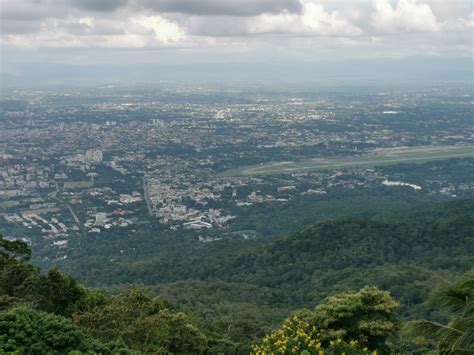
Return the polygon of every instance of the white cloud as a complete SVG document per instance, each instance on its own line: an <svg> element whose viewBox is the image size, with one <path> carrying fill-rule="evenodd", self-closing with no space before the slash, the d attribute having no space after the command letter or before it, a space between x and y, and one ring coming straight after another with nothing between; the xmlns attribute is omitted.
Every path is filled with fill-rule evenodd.
<svg viewBox="0 0 474 355"><path fill-rule="evenodd" d="M329 12L325 11L322 5L309 1L305 1L303 4L302 24L309 30L313 32L325 35L341 35L348 36L357 35L361 33L360 29L353 25L346 19L341 16L337 11Z"/></svg>
<svg viewBox="0 0 474 355"><path fill-rule="evenodd" d="M276 14L278 15L269 14L265 14L257 16L249 21L248 22L248 32L253 34L266 33L288 33L295 32L301 30L299 21L300 17L298 15L286 13Z"/></svg>
<svg viewBox="0 0 474 355"><path fill-rule="evenodd" d="M401 57L427 54L466 57L472 53L472 48L474 17L470 0L269 0L265 3L282 4L299 1L298 11L285 10L287 6L277 7L270 11L257 10L263 5L259 4L256 11L242 11L239 6L253 0L218 0L225 3L226 11L201 11L197 14L185 9L177 12L161 12L160 7L154 8L137 5L143 0L130 0L112 11L93 11L84 7L72 6L77 0L0 0L3 32L0 41L3 59L9 56L15 60L17 55L25 60L34 60L48 56L54 61L60 53L64 58L82 53L113 62L117 60L115 48L144 49L165 47L169 50L160 52L159 61L167 54L171 63L175 60L194 61L198 55L201 61L220 59L242 60L243 56L263 58L267 56L282 58L319 58L323 54L328 58L375 56ZM195 0L186 0L182 4L193 5ZM197 5L213 4L216 0L206 1ZM142 51L136 51L136 58L142 59ZM160 2L172 4L176 0L164 0ZM35 53L22 51L44 49ZM126 51L126 56L130 57L134 51ZM111 50L97 50L104 47ZM73 51L69 48L82 49Z"/></svg>
<svg viewBox="0 0 474 355"><path fill-rule="evenodd" d="M472 11L469 17L465 19L466 18L459 18L459 20L462 24L465 27L469 29L474 29L474 11ZM471 34L472 36L472 33Z"/></svg>
<svg viewBox="0 0 474 355"><path fill-rule="evenodd" d="M276 33L313 34L327 36L348 36L359 35L362 31L357 27L353 25L336 11L329 12L324 9L322 5L314 1L308 0L301 0L302 10L301 14L294 14L285 12L278 14L265 14L258 16L251 20L249 28L249 33Z"/></svg>
<svg viewBox="0 0 474 355"><path fill-rule="evenodd" d="M40 48L141 48L172 44L185 38L185 32L178 25L159 16L139 16L127 18L120 21L109 21L107 29L97 25L98 20L90 17L59 19L47 19L41 22L41 30L33 34L14 34L2 36L2 45L21 49L32 50ZM103 33L104 30L111 33Z"/></svg>
<svg viewBox="0 0 474 355"><path fill-rule="evenodd" d="M180 40L185 38L185 32L175 23L171 22L164 18L156 15L157 16L141 16L134 19L133 20L134 23L152 32L156 41L160 43L165 43L176 42Z"/></svg>
<svg viewBox="0 0 474 355"><path fill-rule="evenodd" d="M439 30L439 25L435 16L430 6L425 3L420 3L416 0L399 0L393 8L389 0L373 0L374 11L371 17L371 22L373 26L377 31L385 33L396 33L401 31L412 32L433 32Z"/></svg>

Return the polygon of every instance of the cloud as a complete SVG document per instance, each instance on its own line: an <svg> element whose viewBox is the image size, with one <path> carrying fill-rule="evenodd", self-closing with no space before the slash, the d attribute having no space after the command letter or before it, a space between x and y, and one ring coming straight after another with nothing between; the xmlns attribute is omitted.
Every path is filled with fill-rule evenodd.
<svg viewBox="0 0 474 355"><path fill-rule="evenodd" d="M274 13L287 12L296 13L301 10L301 3L297 0L138 0L139 4L146 8L165 13L170 12L209 16L209 15L244 16L255 16L266 13Z"/></svg>
<svg viewBox="0 0 474 355"><path fill-rule="evenodd" d="M8 0L0 0L1 29L3 33L13 33L15 32L22 33L34 31L39 27L42 20L53 17L63 17L67 16L69 4L59 3L53 0L26 0L22 1Z"/></svg>
<svg viewBox="0 0 474 355"><path fill-rule="evenodd" d="M462 24L465 27L469 29L474 29L474 12L473 10L468 18L459 18L459 20ZM472 36L472 33L471 34Z"/></svg>
<svg viewBox="0 0 474 355"><path fill-rule="evenodd" d="M96 18L88 17L72 17L64 19L50 19L43 21L41 30L34 34L10 34L2 37L2 44L26 50L32 50L40 48L142 48L168 45L178 42L186 37L184 30L175 23L157 15L149 16L142 15L127 18L122 21L111 21L107 24L98 26Z"/></svg>
<svg viewBox="0 0 474 355"><path fill-rule="evenodd" d="M41 21L21 20L14 19L6 20L2 19L1 30L2 36L8 34L14 34L12 33L23 34L38 32L41 28Z"/></svg>
<svg viewBox="0 0 474 355"><path fill-rule="evenodd" d="M352 36L361 34L363 32L358 27L353 25L346 19L340 15L338 11L334 11L330 12L326 11L322 5L313 1L305 0L302 3L302 9L301 14L282 13L280 14L264 14L257 17L252 21L249 27L251 33L287 33L307 35L312 34L327 36Z"/></svg>
<svg viewBox="0 0 474 355"><path fill-rule="evenodd" d="M399 57L420 54L468 56L472 53L472 30L474 22L470 0L206 0L1 0L2 57L21 58L26 61L36 58L45 58L51 53L66 58L85 53L84 58L95 56L103 61L115 62L115 55L123 49L133 49L125 52L128 57L137 49L135 57L141 60L142 50L165 48L155 60L163 60L165 51L171 63L174 54L176 60L203 61L219 58L241 60L243 56L288 58L345 57L358 56Z"/></svg>
<svg viewBox="0 0 474 355"><path fill-rule="evenodd" d="M351 36L360 34L361 30L342 17L337 11L329 12L325 11L322 5L311 2L306 2L304 5L304 9L301 20L303 25L310 31L325 35L344 35Z"/></svg>
<svg viewBox="0 0 474 355"><path fill-rule="evenodd" d="M136 18L132 20L135 24L142 27L147 30L151 32L155 40L159 43L164 43L164 44L178 41L185 38L185 32L177 24L173 23L162 17L156 15L154 16L141 16Z"/></svg>
<svg viewBox="0 0 474 355"><path fill-rule="evenodd" d="M90 11L107 12L114 11L123 6L127 5L128 0L72 0L72 5L80 9Z"/></svg>
<svg viewBox="0 0 474 355"><path fill-rule="evenodd" d="M373 0L374 11L371 17L371 23L376 30L383 33L396 33L401 31L412 32L430 32L437 31L440 27L434 14L430 6L427 4L418 3L418 0L398 0L395 7L392 7L389 0Z"/></svg>

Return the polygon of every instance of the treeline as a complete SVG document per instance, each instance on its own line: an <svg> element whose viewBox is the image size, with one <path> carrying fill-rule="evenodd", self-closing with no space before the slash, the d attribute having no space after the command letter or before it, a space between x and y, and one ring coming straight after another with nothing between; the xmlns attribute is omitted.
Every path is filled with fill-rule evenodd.
<svg viewBox="0 0 474 355"><path fill-rule="evenodd" d="M62 354L77 351L85 353L116 354L133 354L142 352L163 353L202 353L208 349L208 341L201 331L193 325L185 314L173 310L162 300L152 296L143 289L132 287L120 294L114 295L90 289L76 283L75 279L52 268L45 274L28 262L31 255L31 249L22 241L11 241L1 238L0 243L0 353L39 354Z"/></svg>
<svg viewBox="0 0 474 355"><path fill-rule="evenodd" d="M45 274L28 262L32 251L21 241L11 241L0 238L0 352L24 354L137 354L144 353L177 354L233 354L242 353L267 354L370 354L407 353L433 351L444 354L471 354L474 350L474 273L468 273L458 281L437 290L431 297L431 303L448 313L449 321L444 324L426 320L403 322L395 312L399 305L388 292L374 287L366 287L356 292L346 292L326 298L312 310L304 309L297 311L284 321L282 326L271 331L249 349L248 345L236 343L222 334L217 334L208 329L199 330L185 314L174 310L164 301L137 287L131 287L125 292L115 295L89 289L76 283L74 279L54 269Z"/></svg>
<svg viewBox="0 0 474 355"><path fill-rule="evenodd" d="M261 241L242 246L239 242L223 241L193 246L185 244L166 249L166 254L157 250L156 256L148 255L142 260L124 257L113 261L85 265L80 274L86 280L101 284L123 284L134 282L152 286L179 281L196 280L211 282L218 280L232 283L256 285L280 292L279 306L290 307L313 306L325 296L342 291L361 288L368 283L390 291L402 305L402 312L419 316L427 316L422 304L432 286L451 276L465 272L474 265L474 199L454 202L428 205L423 208L403 210L381 220L359 219L327 220L308 227L298 232L262 243Z"/></svg>
<svg viewBox="0 0 474 355"><path fill-rule="evenodd" d="M191 250L181 250L174 240L175 248L141 261L126 259L82 269L81 273L88 281L96 278L109 286L109 293L88 288L54 268L45 273L30 263L31 249L23 242L0 239L0 352L66 353L73 350L100 353L250 353L293 353L293 347L299 352L341 354L374 352L385 353L421 352L431 350L447 353L455 348L461 354L473 339L473 274L468 273L474 264L474 199L429 205L416 209L403 209L386 218L326 220L284 237L246 243L227 241L210 243ZM464 280L434 295L431 303L426 303L432 289L467 272ZM387 307L385 314L375 312L373 325L361 323L359 333L352 327L371 310ZM382 340L370 340L362 330L377 329ZM408 321L422 318L427 320L405 326ZM137 282L148 289L126 286Z"/></svg>

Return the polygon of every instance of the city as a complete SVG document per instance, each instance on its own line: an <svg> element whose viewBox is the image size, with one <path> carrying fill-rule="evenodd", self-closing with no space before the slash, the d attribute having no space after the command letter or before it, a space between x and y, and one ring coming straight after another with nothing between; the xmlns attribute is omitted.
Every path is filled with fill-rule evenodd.
<svg viewBox="0 0 474 355"><path fill-rule="evenodd" d="M409 179L385 166L353 166L314 171L305 170L279 174L247 176L227 173L239 167L272 163L284 164L308 159L363 157L380 150L424 147L455 147L467 149L467 155L461 155L456 163L471 168L474 133L468 112L471 108L471 99L456 88L415 91L408 95L398 91L357 94L300 92L296 95L274 91L266 95L232 91L233 103L227 103L227 93L211 87L204 89L192 100L183 101L182 88L166 91L167 99L162 101L144 87L144 94L128 98L112 88L70 93L42 92L14 92L2 99L0 188L2 227L7 236L42 239L53 250L62 250L58 257L65 258L69 240L76 236L121 231L133 234L145 224L158 222L170 230L190 230L202 241L211 241L233 236L241 236L238 220L246 216L253 204L282 204L309 195L316 200L332 189L372 188L377 186L408 187L419 193L446 196L468 196L472 194L472 180L448 181L440 174L439 180ZM442 111L433 106L441 95L444 101ZM245 236L255 237L261 234L253 228Z"/></svg>

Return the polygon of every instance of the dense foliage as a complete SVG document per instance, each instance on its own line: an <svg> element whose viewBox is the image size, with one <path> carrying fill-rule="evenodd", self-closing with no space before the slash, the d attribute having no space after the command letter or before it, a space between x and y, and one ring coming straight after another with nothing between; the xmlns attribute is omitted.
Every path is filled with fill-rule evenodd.
<svg viewBox="0 0 474 355"><path fill-rule="evenodd" d="M388 350L385 342L388 336L394 333L395 329L394 318L394 312L399 305L397 302L393 300L388 292L372 287L366 287L356 292L348 292L329 297L316 307L314 313L314 322L319 327L323 341L327 343L332 340L341 339L348 342L355 340L361 347L373 350Z"/></svg>
<svg viewBox="0 0 474 355"><path fill-rule="evenodd" d="M231 231L240 230L252 230L258 237L253 240L237 240L225 230L206 230L206 234L224 239L219 242L207 243L198 242L196 233L185 229L171 230L157 221L140 225L134 228L134 232L126 229L104 232L99 235L89 234L68 240L68 249L60 249L57 254L46 251L37 238L31 237L35 252L35 263L48 268L53 264L59 265L62 270L66 270L88 285L100 286L130 282L138 282L152 285L157 283L177 281L184 278L174 266L176 260L205 259L217 254L236 253L252 249L273 239L296 232L305 226L329 219L352 218L378 220L391 217L399 211L407 209L417 211L412 207L436 201L446 201L449 197L436 195L432 196L414 192L409 188L394 189L389 187L346 189L335 187L329 190L325 196L299 195L287 202L267 202L245 207L233 207L230 212L238 217L232 221ZM160 270L150 267L140 274L140 270L152 263L159 265ZM224 208L209 200L207 206L215 208ZM232 197L232 188L222 192L227 195L226 200ZM251 194L251 187L245 193ZM261 194L268 193L262 189Z"/></svg>
<svg viewBox="0 0 474 355"><path fill-rule="evenodd" d="M395 334L394 311L398 307L398 303L392 299L389 293L373 287L367 287L355 292L349 292L336 295L328 298L315 308L313 312L306 310L297 312L284 322L282 327L266 336L261 345L252 348L258 354L265 354L274 352L281 353L297 353L303 351L307 351L312 354L338 354L346 352L351 354L366 353L374 351L380 351L384 353L397 351L387 345L387 339Z"/></svg>
<svg viewBox="0 0 474 355"><path fill-rule="evenodd" d="M82 329L81 329L71 321L63 317L38 311L28 308L14 308L8 311L0 313L0 353L11 353L16 352L22 354L64 354L74 350L83 352L100 353L111 353L119 348L111 348L104 345L92 338L87 336Z"/></svg>
<svg viewBox="0 0 474 355"><path fill-rule="evenodd" d="M263 339L262 343L253 347L252 353L256 355L275 354L315 354L319 355L330 354L341 354L346 353L354 355L361 354L369 354L368 348L361 348L356 341L345 342L341 339L336 339L324 345L319 330L308 320L311 316L310 312L300 311L289 318L284 322L281 328L272 332Z"/></svg>
<svg viewBox="0 0 474 355"><path fill-rule="evenodd" d="M400 210L389 218L329 220L317 223L292 234L262 242L250 242L244 247L233 241L214 242L181 257L173 253L139 262L117 262L114 269L105 265L101 278L106 274L117 287L106 292L88 288L54 268L44 273L30 262L31 250L24 242L0 238L0 351L7 352L37 349L37 353L63 353L71 351L110 353L247 353L251 352L300 353L355 354L434 350L444 353L469 352L473 346L472 300L474 286L471 273L461 280L434 293L429 304L425 303L432 288L470 270L474 264L474 201L467 200L429 206L416 210ZM407 320L426 318L409 324L404 333L412 337L399 338L399 330ZM133 280L152 287L148 290L126 284Z"/></svg>
<svg viewBox="0 0 474 355"><path fill-rule="evenodd" d="M11 352L47 354L52 353L67 353L74 350L85 352L106 353L116 352L127 353L133 350L154 353L204 353L207 349L207 338L189 320L185 314L170 309L165 302L140 289L134 288L115 296L89 289L77 284L72 277L52 269L45 275L37 268L28 263L31 251L26 244L19 241L11 241L1 238L0 251L0 304L2 311L0 315L0 351Z"/></svg>
<svg viewBox="0 0 474 355"><path fill-rule="evenodd" d="M108 298L105 303L88 311L77 313L74 318L77 323L91 335L103 341L111 339L123 340L128 347L145 352L174 353L202 353L206 350L207 342L206 338L195 326L191 324L183 313L178 313L166 307L162 300L152 297L146 291L136 288L132 288L117 296Z"/></svg>
<svg viewBox="0 0 474 355"><path fill-rule="evenodd" d="M147 285L154 285L184 280L221 280L234 283L255 285L281 291L286 299L282 302L289 307L312 306L329 294L363 287L367 284L390 290L402 305L402 312L406 313L408 308L420 315L428 311L421 306L432 286L441 282L443 278L468 270L474 263L474 200L466 200L397 212L394 217L381 220L358 219L326 220L289 235L273 239L265 243L250 243L242 247L240 243L223 241L197 245L188 252L186 244L175 250L167 249L168 255L157 251L157 256L150 256L141 260L122 258L111 263L95 264L81 274L88 280L92 278L119 284L137 282Z"/></svg>
<svg viewBox="0 0 474 355"><path fill-rule="evenodd" d="M474 354L474 272L471 272L455 283L447 284L434 291L430 298L429 302L431 306L436 307L449 314L449 323L443 324L429 320L420 320L409 322L406 328L406 334L412 338L419 337L434 341L440 353L467 354Z"/></svg>

